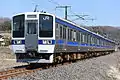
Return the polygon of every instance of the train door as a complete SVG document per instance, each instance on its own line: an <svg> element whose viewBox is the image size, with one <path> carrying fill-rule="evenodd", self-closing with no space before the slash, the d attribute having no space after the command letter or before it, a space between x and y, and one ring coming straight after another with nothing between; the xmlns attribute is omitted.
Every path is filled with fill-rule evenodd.
<svg viewBox="0 0 120 80"><path fill-rule="evenodd" d="M36 20L30 20L26 21L26 29L25 42L25 46L27 51L37 51L38 45L38 21Z"/></svg>

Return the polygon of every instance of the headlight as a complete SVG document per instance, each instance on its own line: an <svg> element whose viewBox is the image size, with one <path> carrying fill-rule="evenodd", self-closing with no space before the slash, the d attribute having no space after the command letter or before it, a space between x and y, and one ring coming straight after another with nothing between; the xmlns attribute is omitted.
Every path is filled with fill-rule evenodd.
<svg viewBox="0 0 120 80"><path fill-rule="evenodd" d="M43 44L52 44L52 40L43 40Z"/></svg>
<svg viewBox="0 0 120 80"><path fill-rule="evenodd" d="M22 44L22 41L20 40L14 40L14 44Z"/></svg>

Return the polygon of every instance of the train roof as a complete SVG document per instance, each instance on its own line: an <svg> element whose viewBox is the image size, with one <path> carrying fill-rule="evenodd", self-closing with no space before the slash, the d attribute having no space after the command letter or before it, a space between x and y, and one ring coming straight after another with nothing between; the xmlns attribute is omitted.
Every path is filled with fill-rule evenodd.
<svg viewBox="0 0 120 80"><path fill-rule="evenodd" d="M23 14L46 14L54 16L53 14L41 12L22 12L24 13L19 13L12 16L17 16Z"/></svg>

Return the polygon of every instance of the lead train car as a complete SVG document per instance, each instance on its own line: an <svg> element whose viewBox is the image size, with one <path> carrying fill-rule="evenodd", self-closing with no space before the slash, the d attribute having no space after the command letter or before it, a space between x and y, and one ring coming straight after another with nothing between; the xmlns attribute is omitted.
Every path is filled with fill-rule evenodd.
<svg viewBox="0 0 120 80"><path fill-rule="evenodd" d="M54 16L53 14L36 12L27 12L25 13L21 13L14 16L13 15L12 24L12 49L14 53L16 56L17 62L37 63L53 63L62 61L67 60L74 59L70 57L72 56L70 55L76 55L80 53L93 52L103 52L115 51L115 42L95 33L88 30L77 25L76 24L61 18Z"/></svg>

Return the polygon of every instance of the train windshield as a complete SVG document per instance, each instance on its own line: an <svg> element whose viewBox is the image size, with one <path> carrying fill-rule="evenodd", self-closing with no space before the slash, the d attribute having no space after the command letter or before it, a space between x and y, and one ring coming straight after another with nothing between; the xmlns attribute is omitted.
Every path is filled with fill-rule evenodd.
<svg viewBox="0 0 120 80"><path fill-rule="evenodd" d="M13 17L13 38L20 38L24 37L24 17L26 16L22 15L17 16Z"/></svg>
<svg viewBox="0 0 120 80"><path fill-rule="evenodd" d="M39 37L53 37L53 17L49 15L40 14L39 17Z"/></svg>

